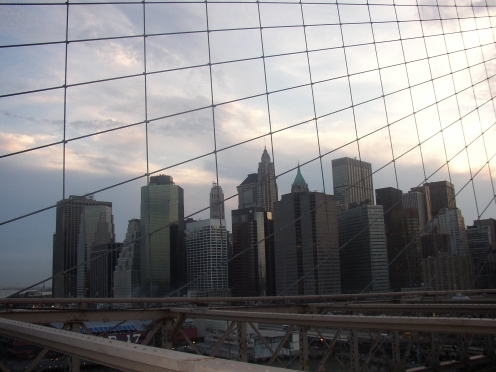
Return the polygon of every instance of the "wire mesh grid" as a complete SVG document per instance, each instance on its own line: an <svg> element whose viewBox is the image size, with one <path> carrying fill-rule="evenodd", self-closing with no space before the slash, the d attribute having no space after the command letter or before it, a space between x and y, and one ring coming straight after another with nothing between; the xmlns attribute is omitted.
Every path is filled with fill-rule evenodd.
<svg viewBox="0 0 496 372"><path fill-rule="evenodd" d="M227 230L231 229L229 211L237 207L237 187L248 174L255 172L263 149L267 148L275 167L280 196L289 192L298 163L310 189L333 193L331 160L346 156L372 163L374 188L393 187L406 191L425 182L447 180L455 185L457 204L468 221L495 216L493 175L496 113L494 103L494 5L489 2L418 1L380 2L260 1L122 1L118 2L45 2L0 3L0 113L0 134L3 206L1 210L2 254L11 285L26 279L23 286L51 275L52 247L56 202L71 195L94 195L99 200L113 201L117 240L122 239L129 219L139 216L140 190L150 176L167 173L185 190L185 216L208 218L208 197L212 181L222 186L226 199Z"/></svg>

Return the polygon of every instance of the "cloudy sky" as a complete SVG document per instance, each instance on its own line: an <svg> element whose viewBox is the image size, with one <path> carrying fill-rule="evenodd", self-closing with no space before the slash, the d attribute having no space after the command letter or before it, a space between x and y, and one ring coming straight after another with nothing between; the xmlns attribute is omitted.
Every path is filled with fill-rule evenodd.
<svg viewBox="0 0 496 372"><path fill-rule="evenodd" d="M418 8L415 0L377 1L334 4L320 1L272 2L147 3L144 12L142 3L88 5L83 1L66 6L61 0L49 4L2 5L0 0L0 223L53 205L64 196L85 194L136 178L138 179L94 195L97 200L112 201L117 240L122 242L128 219L140 217L140 189L146 182L146 171L169 174L185 191L185 214L192 214L208 205L209 188L218 177L226 197L232 196L247 174L256 172L265 145L274 159L280 195L289 192L298 162L311 189L332 193L331 160L343 156L356 157L372 163L374 187L398 187L405 192L425 181L451 180L455 185L458 203L468 224L475 218L496 218L494 191L496 120L494 103L496 64L495 31L496 3L468 2L439 1L427 0ZM52 209L0 226L0 287L29 285L51 275L53 233L55 229L55 213ZM226 203L227 214L238 205L235 197ZM208 218L207 211L193 217ZM17 154L41 146L47 147ZM64 137L66 141L64 171Z"/></svg>

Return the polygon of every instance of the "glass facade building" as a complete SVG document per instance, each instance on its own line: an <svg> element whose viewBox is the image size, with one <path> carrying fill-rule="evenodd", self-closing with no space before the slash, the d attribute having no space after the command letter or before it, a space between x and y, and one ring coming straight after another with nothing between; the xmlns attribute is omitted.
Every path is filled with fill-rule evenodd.
<svg viewBox="0 0 496 372"><path fill-rule="evenodd" d="M153 297L158 296L163 296L186 283L186 259L184 235L184 192L182 188L174 184L172 176L164 175L152 176L148 185L141 188L141 232L142 240L140 257L142 278L141 283L144 295Z"/></svg>

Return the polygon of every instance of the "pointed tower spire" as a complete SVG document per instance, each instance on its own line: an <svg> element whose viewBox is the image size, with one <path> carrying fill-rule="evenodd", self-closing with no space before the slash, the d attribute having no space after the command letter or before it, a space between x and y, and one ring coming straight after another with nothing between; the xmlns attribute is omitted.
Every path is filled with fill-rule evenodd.
<svg viewBox="0 0 496 372"><path fill-rule="evenodd" d="M300 170L300 166L298 162L297 173L297 174L294 181L292 185L291 191L292 193L303 192L309 192L308 185L302 175Z"/></svg>
<svg viewBox="0 0 496 372"><path fill-rule="evenodd" d="M270 156L267 151L266 147L265 146L264 151L261 158L261 162L264 163L270 163L271 161Z"/></svg>

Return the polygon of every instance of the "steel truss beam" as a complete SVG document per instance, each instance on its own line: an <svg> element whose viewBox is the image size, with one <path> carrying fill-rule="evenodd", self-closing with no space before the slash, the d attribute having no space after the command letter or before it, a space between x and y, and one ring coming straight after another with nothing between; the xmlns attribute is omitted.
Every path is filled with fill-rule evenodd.
<svg viewBox="0 0 496 372"><path fill-rule="evenodd" d="M414 304L404 304L382 303L381 304L373 303L360 304L354 303L343 304L337 303L324 304L320 303L313 303L308 305L308 309L310 309L314 312L331 311L368 312L389 313L409 313L413 312L418 313L433 313L472 314L477 313L496 314L496 304L426 304L422 303Z"/></svg>
<svg viewBox="0 0 496 372"><path fill-rule="evenodd" d="M390 316L384 317L348 315L326 315L277 313L189 308L170 308L168 309L142 310L73 311L55 312L48 311L0 312L0 318L8 319L31 323L44 324L56 322L76 322L144 319L157 321L163 319L185 317L221 320L240 321L279 324L292 324L301 326L318 327L381 330L416 331L454 333L488 334L496 335L496 319L431 317L412 317Z"/></svg>
<svg viewBox="0 0 496 372"><path fill-rule="evenodd" d="M200 318L218 320L244 321L275 324L290 324L302 326L316 327L360 329L381 330L415 331L456 333L487 334L496 335L496 319L457 318L435 317L409 317L391 316L387 317L344 315L335 315L291 314L247 312L206 309L171 309L176 315L185 314L191 318Z"/></svg>
<svg viewBox="0 0 496 372"><path fill-rule="evenodd" d="M201 371L220 372L232 370L259 372L278 372L285 371L284 369L265 366L261 366L184 353L142 345L106 339L94 336L9 320L0 319L0 333L10 337L24 340L71 356L75 358L83 359L128 372L162 372L166 371L177 372L188 372Z"/></svg>
<svg viewBox="0 0 496 372"><path fill-rule="evenodd" d="M430 298L452 296L461 293L469 296L481 294L496 294L496 289L484 289L482 290L474 290L430 291L375 293L344 294L324 295L292 296L271 296L249 297L214 297L180 298L175 297L159 298L49 298L4 298L0 299L0 304L6 304L29 305L33 304L46 305L62 305L67 304L76 305L82 308L88 304L132 304L136 305L155 304L162 304L163 307L167 304L190 304L221 303L230 304L269 303L290 303L294 304L299 303L323 301L343 301L370 300L392 299L397 300L404 298L409 299L416 297L422 297Z"/></svg>

